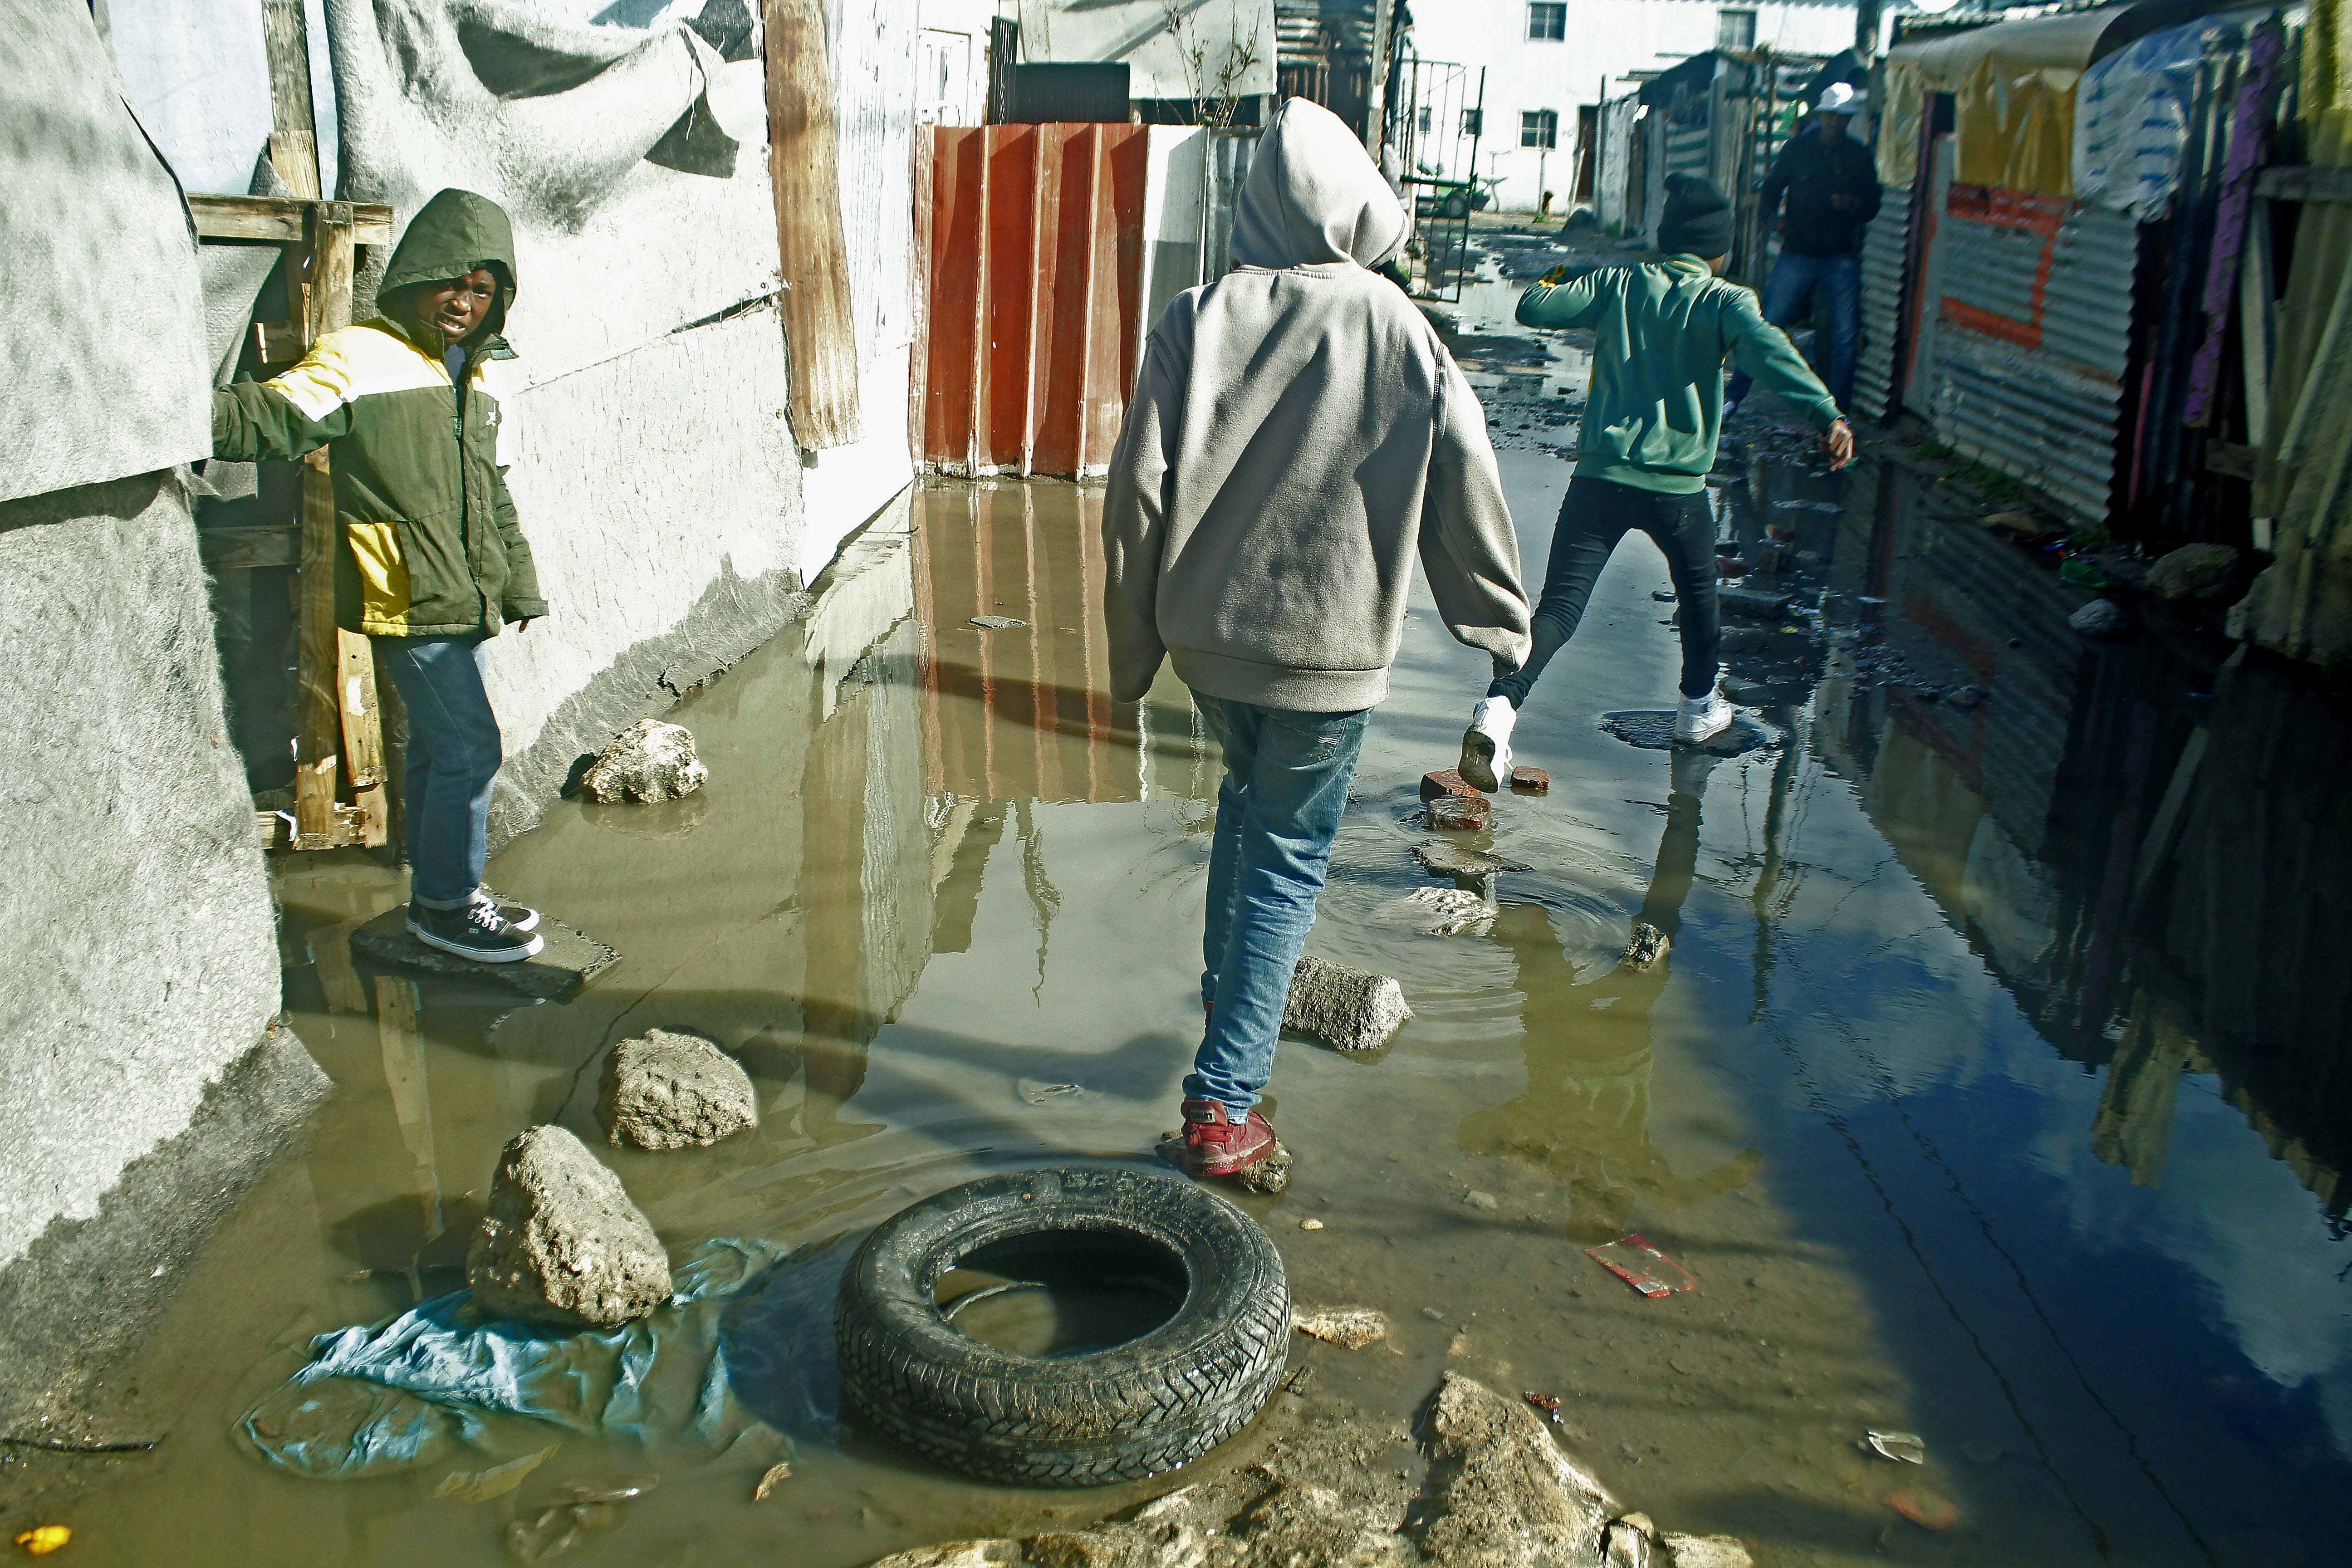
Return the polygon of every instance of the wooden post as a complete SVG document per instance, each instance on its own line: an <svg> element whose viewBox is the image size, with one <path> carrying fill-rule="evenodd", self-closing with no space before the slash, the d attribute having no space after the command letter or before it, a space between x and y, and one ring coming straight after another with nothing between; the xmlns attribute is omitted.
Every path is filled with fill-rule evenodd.
<svg viewBox="0 0 2352 1568"><path fill-rule="evenodd" d="M787 288L782 302L788 344L793 433L802 448L819 450L855 442L861 436L859 377L839 192L834 89L828 65L824 24L818 0L763 0L770 161L782 277Z"/></svg>
<svg viewBox="0 0 2352 1568"><path fill-rule="evenodd" d="M273 108L273 130L268 142L271 163L294 197L315 200L322 195L303 0L261 0L266 53L270 70Z"/></svg>
<svg viewBox="0 0 2352 1568"><path fill-rule="evenodd" d="M331 479L325 451L313 453L303 464L300 513L299 652L297 720L296 848L325 848L352 841L336 809L337 777L342 747L342 724L338 689L342 657L335 613L334 566L338 539ZM301 279L305 345L350 322L354 247L350 204L320 202L310 210L310 265Z"/></svg>

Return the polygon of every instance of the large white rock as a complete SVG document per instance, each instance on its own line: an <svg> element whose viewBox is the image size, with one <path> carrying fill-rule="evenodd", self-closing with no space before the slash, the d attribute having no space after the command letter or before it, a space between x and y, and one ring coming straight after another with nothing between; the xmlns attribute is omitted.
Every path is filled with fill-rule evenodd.
<svg viewBox="0 0 2352 1568"><path fill-rule="evenodd" d="M605 805L625 800L650 803L671 800L698 792L708 777L708 768L698 759L693 736L684 727L654 720L641 720L628 726L610 743L581 778L581 791Z"/></svg>
<svg viewBox="0 0 2352 1568"><path fill-rule="evenodd" d="M1287 994L1283 1027L1308 1034L1338 1049L1353 1051L1371 1049L1382 1044L1412 1015L1395 979L1302 955Z"/></svg>
<svg viewBox="0 0 2352 1568"><path fill-rule="evenodd" d="M613 1145L656 1152L711 1144L759 1122L754 1088L745 1069L709 1040L692 1033L655 1027L643 1036L619 1041L606 1059L600 1086L597 1117Z"/></svg>
<svg viewBox="0 0 2352 1568"><path fill-rule="evenodd" d="M541 1124L520 1134L504 1146L487 1211L467 1254L467 1275L475 1305L488 1315L573 1326L609 1326L644 1316L667 1301L674 1289L667 1258L650 1224L629 1198L620 1181L574 1134L558 1126Z"/></svg>

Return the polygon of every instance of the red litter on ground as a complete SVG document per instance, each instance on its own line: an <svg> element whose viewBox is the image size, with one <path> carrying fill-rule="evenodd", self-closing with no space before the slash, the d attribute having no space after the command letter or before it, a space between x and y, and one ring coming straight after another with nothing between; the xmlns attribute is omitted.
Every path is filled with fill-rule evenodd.
<svg viewBox="0 0 2352 1568"><path fill-rule="evenodd" d="M1646 1297L1654 1298L1697 1289L1697 1279L1679 1263L1661 1252L1639 1234L1629 1234L1622 1239L1587 1249L1587 1254Z"/></svg>

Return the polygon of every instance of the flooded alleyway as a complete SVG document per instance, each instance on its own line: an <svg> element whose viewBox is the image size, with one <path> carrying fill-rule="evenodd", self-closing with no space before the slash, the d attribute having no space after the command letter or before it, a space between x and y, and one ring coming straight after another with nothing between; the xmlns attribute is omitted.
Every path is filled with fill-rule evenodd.
<svg viewBox="0 0 2352 1568"><path fill-rule="evenodd" d="M2346 1307L2347 981L2321 949L2345 903L2344 728L2295 721L2313 699L2271 664L2202 661L2189 643L2084 644L2053 574L1889 455L1839 480L1780 471L1823 600L1821 631L1748 626L1730 657L1771 744L1725 759L1629 746L1600 717L1666 706L1677 660L1664 563L1639 541L1622 551L1518 728L1521 760L1550 770L1550 794L1498 799L1490 847L1535 868L1505 875L1492 921L1445 938L1416 926L1418 776L1450 763L1484 668L1417 600L1390 700L1375 720L1309 952L1397 975L1419 1016L1368 1058L1286 1044L1269 1110L1299 1163L1286 1194L1246 1201L1279 1242L1298 1301L1376 1307L1398 1322L1397 1352L1312 1352L1332 1386L1369 1409L1408 1419L1444 1367L1563 1401L1562 1438L1614 1489L1677 1528L1744 1536L1764 1563L2318 1564L2336 1559L2338 1488L2352 1480L2352 1319ZM925 487L845 556L811 618L684 701L711 784L658 807L564 803L492 864L494 884L614 945L624 959L572 1003L526 1005L492 981L394 978L389 1010L339 938L403 896L397 879L356 855L309 858L280 871L287 993L298 1032L340 1087L308 1141L230 1220L119 1395L166 1441L105 1465L77 1507L76 1558L97 1564L490 1564L510 1561L507 1532L569 1485L655 1481L567 1554L592 1563L850 1568L907 1545L1091 1519L1171 1483L1087 1493L1008 1493L936 1472L832 1422L828 1260L887 1213L974 1173L1060 1159L1149 1163L1198 1034L1197 941L1217 760L1171 677L1138 708L1108 699L1095 489L988 480ZM727 1445L505 1432L449 1463L343 1484L271 1469L231 1429L327 1333L455 1288L499 1146L520 1127L551 1120L594 1142L677 1256L711 1237L789 1247L800 1264L730 1324L751 1426ZM601 1054L653 1025L699 1029L740 1058L759 1088L761 1128L706 1151L650 1156L605 1148L592 1114ZM1524 560L1538 574L1570 470L1573 356L1508 364L1507 290L1465 304L1465 360L1491 398ZM1700 1289L1655 1301L1629 1291L1582 1252L1632 1229L1689 1266ZM1923 1469L1868 1453L1868 1429L1920 1433ZM1654 967L1620 962L1637 919L1673 938ZM1912 1523L1889 1495L1951 1503L1948 1529ZM758 1503L753 1481L788 1457L793 1476Z"/></svg>

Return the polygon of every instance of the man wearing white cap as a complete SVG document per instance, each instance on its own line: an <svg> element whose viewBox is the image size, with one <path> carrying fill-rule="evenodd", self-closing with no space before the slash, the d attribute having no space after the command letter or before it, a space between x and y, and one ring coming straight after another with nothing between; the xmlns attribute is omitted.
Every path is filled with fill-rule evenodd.
<svg viewBox="0 0 2352 1568"><path fill-rule="evenodd" d="M1865 94L1841 81L1822 91L1811 128L1788 142L1761 186L1762 216L1782 237L1782 246L1761 294L1764 319L1784 328L1809 318L1816 289L1821 292L1831 326L1827 384L1842 413L1851 405L1858 343L1860 291L1859 252L1863 232L1880 208L1881 189L1869 149L1848 133L1853 117L1865 106ZM1734 374L1727 403L1734 406L1744 398L1751 383L1744 372Z"/></svg>

